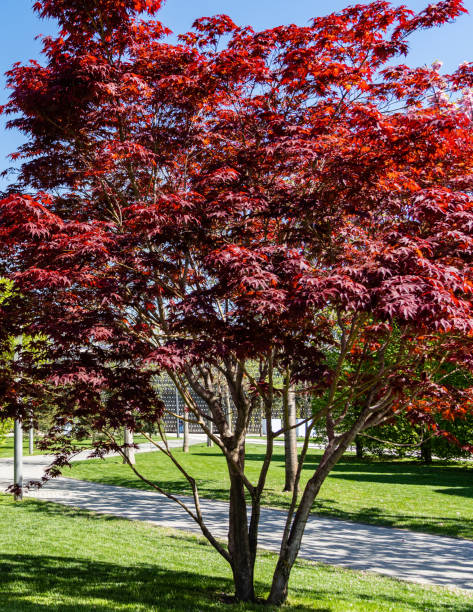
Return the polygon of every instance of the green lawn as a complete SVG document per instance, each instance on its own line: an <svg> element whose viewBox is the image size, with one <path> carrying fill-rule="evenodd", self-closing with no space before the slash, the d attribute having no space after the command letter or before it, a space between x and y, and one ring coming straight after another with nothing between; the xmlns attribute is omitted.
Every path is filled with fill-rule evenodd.
<svg viewBox="0 0 473 612"><path fill-rule="evenodd" d="M1 442L0 447L0 458L6 458L13 457L14 449L14 440L13 436L11 437L7 437ZM26 431L23 438L23 452L26 457L29 453L28 435ZM41 451L38 451L35 446L34 450L34 454L40 454Z"/></svg>
<svg viewBox="0 0 473 612"><path fill-rule="evenodd" d="M427 466L414 461L360 461L348 454L335 468L324 484L319 497L314 506L314 512L329 516L369 523L407 528L421 531L473 539L473 468L472 464L440 463ZM202 497L226 499L228 490L226 467L218 450L197 444L187 456L176 449L176 454L189 472L197 477ZM118 457L105 460L94 460L76 464L65 476L127 487L147 488ZM159 453L146 453L137 456L137 465L148 478L176 492L191 493L187 483L169 461ZM281 491L284 480L284 449L277 446L268 477L268 485L264 500L265 505L285 508L289 505L290 495ZM263 446L248 445L245 465L249 475L255 477L263 456ZM304 481L311 475L322 451L311 449L303 476Z"/></svg>
<svg viewBox="0 0 473 612"><path fill-rule="evenodd" d="M6 458L13 457L14 449L14 437L8 437L4 439L0 445L0 458ZM76 441L77 446L84 449L91 448L92 443L92 439L85 439L80 441ZM23 451L25 456L29 455L28 434L24 431L23 444ZM148 443L148 440L143 436L135 435L134 440L136 444L144 443ZM41 454L45 451L38 450L35 443L34 448L34 455ZM175 438L173 435L169 435L168 439ZM37 439L35 436L35 442ZM156 439L160 439L158 436Z"/></svg>
<svg viewBox="0 0 473 612"><path fill-rule="evenodd" d="M224 595L233 592L230 571L218 554L201 538L136 522L107 517L43 502L29 500L15 504L8 496L0 495L0 609L11 612L56 611L64 612L165 611L250 610L273 609L224 603ZM332 612L381 612L394 611L468 612L472 610L473 600L469 594L410 584L381 576L298 561L292 574L290 600L285 610ZM264 553L259 557L256 577L258 596L266 597L275 560L274 554Z"/></svg>

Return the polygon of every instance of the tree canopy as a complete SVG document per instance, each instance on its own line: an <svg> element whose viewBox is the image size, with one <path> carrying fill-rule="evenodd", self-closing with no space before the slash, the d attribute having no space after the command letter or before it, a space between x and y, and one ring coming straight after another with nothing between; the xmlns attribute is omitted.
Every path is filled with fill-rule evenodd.
<svg viewBox="0 0 473 612"><path fill-rule="evenodd" d="M58 415L62 424L86 417L96 429L109 432L122 425L136 430L138 418L158 422L165 409L152 379L164 371L176 382L190 415L222 450L230 475L230 527L227 547L214 540L201 515L197 487L192 475L195 509L186 508L233 570L237 599L254 600L253 580L261 494L270 463L275 432L269 432L265 460L258 482L249 482L244 467L245 440L250 416L260 402L270 423L275 398L299 382L318 400L308 428L325 427L328 446L299 502L296 485L269 601L282 604L310 508L327 474L359 433L404 413L413 423L434 424L433 413L456 419L472 411L472 388L452 385L440 375L444 366L471 372L473 328L471 255L473 246L472 154L473 146L471 93L473 66L467 63L448 76L438 66L414 68L393 61L407 53L410 33L449 22L465 10L461 0L441 1L418 14L380 0L315 19L306 27L284 26L260 32L234 24L226 15L200 19L175 45L166 41L167 29L153 17L161 2L44 0L34 6L42 16L59 19L60 36L44 39L44 64L15 65L7 75L12 97L3 110L13 116L9 123L28 137L16 155L23 161L17 183L0 203L0 272L17 283L22 295L21 318L25 332L44 338L42 360L22 365L62 392ZM229 427L219 386L221 378L228 385L237 415L235 427ZM97 444L97 452L121 448L111 437ZM189 390L204 399L209 410L201 411ZM308 436L299 458L301 466L307 453ZM164 440L161 448L175 461ZM249 520L245 489L251 498Z"/></svg>

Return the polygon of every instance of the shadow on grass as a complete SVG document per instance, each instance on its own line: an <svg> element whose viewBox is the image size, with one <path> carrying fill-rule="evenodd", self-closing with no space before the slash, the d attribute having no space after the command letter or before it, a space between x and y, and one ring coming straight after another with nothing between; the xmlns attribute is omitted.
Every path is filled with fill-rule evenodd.
<svg viewBox="0 0 473 612"><path fill-rule="evenodd" d="M336 478L369 482L415 485L435 485L453 488L457 486L471 490L471 496L473 496L473 466L463 465L459 466L454 463L442 461L429 465L407 460L390 460L373 458L361 460L351 455L345 455L331 471L330 478ZM221 453L215 449L204 450L200 447L191 447L188 457L193 456L204 458L211 462L221 460ZM248 448L245 457L248 464L261 464L264 459L264 453L252 448ZM316 469L322 453L316 449L315 454L308 457L303 468L303 472L310 473ZM285 463L284 450L276 449L273 454L272 467L284 467Z"/></svg>
<svg viewBox="0 0 473 612"><path fill-rule="evenodd" d="M64 506L58 503L39 501L32 499L27 499L20 503L22 509L29 513L38 513L49 518L54 518L54 517L71 519L78 518L103 522L115 522L126 521L126 519L109 514L102 514L72 506ZM0 585L1 583L1 572L0 574ZM0 554L1 559L1 551Z"/></svg>
<svg viewBox="0 0 473 612"><path fill-rule="evenodd" d="M471 486L473 475L473 464L463 463L459 465L457 462L440 460L428 465L412 460L402 460L395 458L391 459L371 457L359 460L355 455L348 454L343 456L333 469L330 475L339 474L342 479L344 472L350 472L356 475L360 474L375 475L380 478L379 482L383 482L382 475L389 477L389 482L393 481L402 484L434 484L449 486L454 486L457 482L461 487L463 482L467 486ZM322 450L317 449L310 451L302 471L312 471L317 468L319 461L322 456ZM260 463L264 461L264 453L250 447L246 452L245 457L246 461ZM273 452L273 464L284 466L285 462L284 451L278 448ZM211 457L211 453L195 448L192 455ZM420 478L425 482L418 482Z"/></svg>
<svg viewBox="0 0 473 612"><path fill-rule="evenodd" d="M39 555L13 555L1 554L0 558L1 592L2 609L11 612L30 612L42 610L55 610L63 612L111 612L127 605L130 610L149 610L155 612L172 610L186 612L206 610L277 610L273 606L225 604L225 594L232 591L231 580L199 573L170 570L157 565L141 564L124 565L70 557ZM389 603L395 610L412 603L409 592L398 596L391 593L353 593L348 589L327 586L326 588L303 588L293 589L295 597L299 596L311 602L307 604L286 605L283 609L304 612L329 612L333 608L317 607L317 598L331 598L339 604L360 604L385 606ZM436 609L451 612L471 612L470 605L459 603L439 604ZM196 555L192 545L187 553Z"/></svg>
<svg viewBox="0 0 473 612"><path fill-rule="evenodd" d="M153 553L152 561L139 562L132 550L128 556L116 548L120 561L116 563L113 559L95 560L89 551L88 556L47 555L47 543L42 543L42 550L34 549L27 555L0 553L0 609L15 612L24 612L48 610L66 612L112 612L126 606L129 610L157 612L172 610L194 612L208 610L276 610L270 606L225 604L234 588L231 579L217 574L211 556L219 557L204 539L184 532L169 532L144 526L142 536L135 540L137 547L147 545ZM394 586L396 582L373 584L359 573L299 560L294 565L290 596L295 603L290 603L283 609L304 612L330 612L333 608L324 606L325 602L332 601L337 609L349 609L355 604L376 609L424 609L415 607L423 596L408 589ZM74 531L74 520L81 521L90 519L117 523L117 528L125 522L121 519L96 515L91 512L33 500L29 500L16 507L24 511L42 515L43 525L66 524ZM259 572L264 568L265 579L257 581L256 587L259 597L267 595L270 576L276 560L275 555L263 551L258 561ZM425 591L425 609L448 612L472 612L471 603L430 601L430 593Z"/></svg>
<svg viewBox="0 0 473 612"><path fill-rule="evenodd" d="M131 609L174 610L183 611L209 609L218 609L222 604L215 600L218 592L231 592L232 587L229 580L193 574L185 571L170 571L158 566L132 564L131 567L110 563L66 557L13 555L2 554L0 558L0 573L2 577L2 609L12 611L47 610L60 610L64 612L91 611L113 611L127 603Z"/></svg>
<svg viewBox="0 0 473 612"><path fill-rule="evenodd" d="M446 487L445 489L441 488L435 490L439 493L457 494L461 496L473 498L473 483L472 485L473 474L468 474L467 477L460 478L453 474L449 477L442 474L424 474L420 473L404 474L400 474L386 473L385 475L377 473L367 473L363 474L359 473L345 474L338 473L334 470L330 477L335 479L350 480L359 482L380 483L385 483L397 485L405 485L422 486L420 485Z"/></svg>
<svg viewBox="0 0 473 612"><path fill-rule="evenodd" d="M390 513L386 508L372 507L365 507L348 512L337 507L337 502L333 500L322 500L315 501L312 509L313 513L341 520L390 527L400 528L452 537L473 539L473 520L462 517L457 519L450 516L407 515L399 513Z"/></svg>

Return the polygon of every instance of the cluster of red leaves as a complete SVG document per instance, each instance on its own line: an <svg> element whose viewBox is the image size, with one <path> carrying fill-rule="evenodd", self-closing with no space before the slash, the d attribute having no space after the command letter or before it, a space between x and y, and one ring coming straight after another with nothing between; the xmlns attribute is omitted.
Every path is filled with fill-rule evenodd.
<svg viewBox="0 0 473 612"><path fill-rule="evenodd" d="M23 131L29 138L18 154L24 159L17 191L35 188L35 197L11 195L0 202L1 272L13 279L29 300L28 333L42 333L49 338L43 370L51 382L71 389L68 410L117 423L137 407L150 419L160 408L151 386L154 371L183 369L203 361L216 366L230 356L251 360L275 351L281 367L290 362L295 373L319 388L334 379L326 354L341 349L338 329L360 326L359 345L346 354L355 372L361 359L368 369L394 331L402 336L405 350L396 370L388 372L376 390L380 396L392 387L397 397L412 395L425 382L419 374L422 362L446 357L461 367L472 368L465 354L473 339L472 278L473 228L472 172L473 134L471 120L462 108L432 93L439 84L438 70L392 65L394 58L407 52L407 36L415 30L445 23L465 9L459 0L439 2L419 14L379 1L316 19L307 27L287 26L261 32L238 27L226 16L203 19L176 46L161 41L166 29L157 21L139 22L136 12L156 13L161 2L44 0L34 7L42 15L60 20L61 37L44 41L45 64L16 65L9 73L11 126ZM442 80L458 92L473 79L473 69L465 66Z"/></svg>

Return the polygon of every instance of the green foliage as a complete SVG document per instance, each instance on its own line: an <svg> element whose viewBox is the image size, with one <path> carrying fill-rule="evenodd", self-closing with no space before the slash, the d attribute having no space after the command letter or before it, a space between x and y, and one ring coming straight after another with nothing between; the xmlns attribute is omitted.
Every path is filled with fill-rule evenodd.
<svg viewBox="0 0 473 612"><path fill-rule="evenodd" d="M0 277L0 306L12 297L13 297L14 293L14 285L12 281L3 277Z"/></svg>
<svg viewBox="0 0 473 612"><path fill-rule="evenodd" d="M0 363L4 368L4 364L13 358L14 344L14 339L6 331L0 327ZM14 287L13 283L10 280L0 277L0 307L8 305L15 296Z"/></svg>
<svg viewBox="0 0 473 612"><path fill-rule="evenodd" d="M42 356L44 345L48 343L48 339L43 334L29 335L21 333L22 325L17 330L16 336L12 334L7 322L0 329L0 444L4 441L4 437L12 428L12 419L4 418L12 415L11 405L17 401L24 402L29 408L32 404L29 392L32 388L31 382L36 381L36 373L33 368L29 375L21 380L14 366L15 360L24 357L35 366L41 367L45 362ZM14 283L0 276L0 306L14 311L17 305L17 301L22 299L21 295L15 288ZM34 418L36 426L44 429L54 421L54 411L42 396L42 402L36 401ZM2 322L0 312L0 327ZM27 418L31 416L28 411Z"/></svg>
<svg viewBox="0 0 473 612"><path fill-rule="evenodd" d="M398 415L386 424L368 431L366 435L359 437L359 441L362 445L364 451L378 456L389 455L395 455L399 457L411 456L418 451L420 457L420 450L422 442L426 440L433 456L442 459L468 458L472 454L463 447L473 441L473 414L457 415L449 420L434 412L432 414L438 432L445 432L453 437L457 443L442 435L436 435L436 432L427 426L415 425L403 414ZM465 370L460 370L447 363L435 377L437 382L455 389L465 389L471 386L473 382L473 376ZM431 369L437 364L430 364Z"/></svg>
<svg viewBox="0 0 473 612"><path fill-rule="evenodd" d="M0 446L4 444L6 439L7 434L11 432L13 428L13 422L10 418L5 420L0 420Z"/></svg>
<svg viewBox="0 0 473 612"><path fill-rule="evenodd" d="M440 429L452 435L458 440L458 444L454 443L442 435L438 436L433 434L428 428L415 426L404 415L399 415L391 422L371 430L365 435L359 436L358 440L362 445L363 451L379 457L393 455L399 458L420 455L421 442L427 439L433 456L440 459L471 458L471 453L461 448L466 444L470 444L473 439L473 416L470 415L450 421L441 418L437 419L437 424Z"/></svg>
<svg viewBox="0 0 473 612"><path fill-rule="evenodd" d="M473 413L456 413L449 419L433 405L431 412L426 408L426 415L431 418L417 421L412 418L412 414L407 410L402 410L381 425L369 429L357 438L357 449L364 454L368 453L378 457L387 456L407 457L417 455L423 460L422 449L428 448L430 454L441 459L467 458L472 455L465 447L473 442ZM437 384L454 391L460 391L473 386L473 375L449 362L440 365L438 359L427 359L409 372L409 379L421 380L426 373ZM381 353L377 350L368 351L361 368L361 372L367 379L380 369L380 358L387 370L394 364L397 358L406 348L402 343L402 333L396 322L392 320L389 338ZM336 389L334 399L335 409L332 414L339 417L346 407L345 399L350 396L350 380L356 366L346 361L342 365L342 375L339 380L346 382ZM344 424L353 424L366 401L366 393L350 401L350 407L343 419ZM312 412L316 414L322 411L328 402L329 389L312 399ZM332 349L326 349L324 364L328 370L334 371L339 353ZM316 429L314 438L321 443L326 443L326 433L325 424L322 419ZM335 325L333 334L341 336L341 331ZM408 394L404 399L404 409L410 400ZM431 344L426 340L427 347Z"/></svg>

